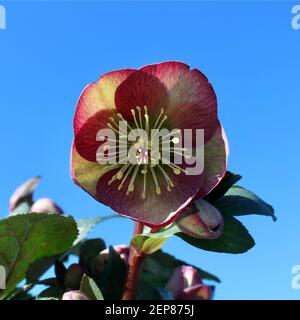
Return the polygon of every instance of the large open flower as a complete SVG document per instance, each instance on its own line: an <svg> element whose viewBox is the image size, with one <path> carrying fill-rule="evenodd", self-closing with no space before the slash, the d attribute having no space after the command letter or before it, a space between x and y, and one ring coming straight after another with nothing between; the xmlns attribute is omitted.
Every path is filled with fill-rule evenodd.
<svg viewBox="0 0 300 320"><path fill-rule="evenodd" d="M165 225L174 220L177 216L195 197L200 198L204 196L216 186L226 172L228 152L226 138L217 116L217 100L212 86L206 77L199 71L179 62L165 62L159 64L149 65L137 70L128 69L110 72L104 75L95 83L88 85L80 96L74 118L74 140L72 149L71 172L74 181L97 200L107 205L120 214L134 219L152 227ZM186 174L192 166L187 160L194 157L194 152L198 147L195 142L197 129L204 129L202 156L204 155L203 170L192 174ZM146 138L142 135L122 149L124 134L135 129L149 133ZM169 134L165 133L160 136L158 149L154 149L153 140L148 139L154 128L158 133L166 129ZM192 143L189 150L182 144L184 140L183 136L176 136L186 130L192 133ZM106 161L115 155L115 163L106 163L99 160L99 149L101 148L109 154ZM99 132L103 129L110 129L116 137L99 137ZM167 162L161 149L168 140L170 157ZM183 162L178 164L175 160L176 155L189 151L183 157ZM136 162L126 162L132 149ZM108 142L116 142L116 148L110 149ZM120 131L119 121L127 124ZM154 157L157 161L152 163Z"/></svg>

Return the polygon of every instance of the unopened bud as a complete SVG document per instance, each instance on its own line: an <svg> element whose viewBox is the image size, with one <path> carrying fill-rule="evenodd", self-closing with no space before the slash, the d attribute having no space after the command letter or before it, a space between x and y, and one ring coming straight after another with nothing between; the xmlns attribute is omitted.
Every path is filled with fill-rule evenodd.
<svg viewBox="0 0 300 320"><path fill-rule="evenodd" d="M166 289L171 292L176 300L209 300L212 296L212 291L210 287L203 284L200 276L195 268L191 266L181 266L176 268L172 276L166 286Z"/></svg>
<svg viewBox="0 0 300 320"><path fill-rule="evenodd" d="M216 207L202 199L195 202L184 211L179 217L176 221L176 223L180 230L190 236L201 239L216 239L222 234L223 230L224 222L223 217Z"/></svg>
<svg viewBox="0 0 300 320"><path fill-rule="evenodd" d="M102 272L104 268L108 261L109 257L109 249L104 249L106 250L101 251L97 257L95 262L96 266L95 272L98 273ZM130 247L126 245L116 245L115 247L114 245L114 250L118 253L126 265L128 265L128 261L129 257Z"/></svg>
<svg viewBox="0 0 300 320"><path fill-rule="evenodd" d="M56 213L63 214L63 210L49 198L43 198L39 199L32 205L30 210L31 212L42 213Z"/></svg>
<svg viewBox="0 0 300 320"><path fill-rule="evenodd" d="M78 290L77 291L73 291L65 292L62 298L62 300L90 300L85 294Z"/></svg>
<svg viewBox="0 0 300 320"><path fill-rule="evenodd" d="M14 211L22 202L28 202L30 206L32 203L32 195L37 186L40 181L40 177L38 176L31 179L30 179L18 187L14 192L11 197L9 201L9 207L10 211Z"/></svg>
<svg viewBox="0 0 300 320"><path fill-rule="evenodd" d="M198 284L200 285L196 285L193 287L184 289L182 293L177 296L177 299L180 300L208 300L212 298L213 294L213 289L209 286L202 284Z"/></svg>

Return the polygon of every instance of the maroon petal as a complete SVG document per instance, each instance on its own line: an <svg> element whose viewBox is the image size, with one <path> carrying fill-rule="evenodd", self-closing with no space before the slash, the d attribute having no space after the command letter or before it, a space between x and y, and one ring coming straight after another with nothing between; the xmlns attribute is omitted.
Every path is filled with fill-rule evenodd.
<svg viewBox="0 0 300 320"><path fill-rule="evenodd" d="M222 179L226 172L228 161L229 152L229 148L227 139L226 134L224 130L220 124L219 127L216 131L213 137L205 144L204 149L204 176L195 200L199 199L203 197L211 191Z"/></svg>
<svg viewBox="0 0 300 320"><path fill-rule="evenodd" d="M120 70L114 71L107 73L100 77L98 81L90 84L85 88L80 96L75 113L74 120L74 129L76 134L89 118L99 111L108 109L110 110L115 108L114 98L116 89L128 76L136 70L129 69Z"/></svg>
<svg viewBox="0 0 300 320"><path fill-rule="evenodd" d="M166 62L143 67L140 70L160 80L165 87L168 93L168 100L167 111L170 122L174 128L182 129L205 129L205 141L208 141L214 133L218 126L217 109L217 99L213 88L206 76L197 69L192 69L186 64L179 62Z"/></svg>
<svg viewBox="0 0 300 320"><path fill-rule="evenodd" d="M115 101L117 110L128 120L132 120L131 109L134 109L138 106L142 107L147 106L150 115L155 115L159 114L161 108L167 107L168 101L168 94L166 89L163 83L156 77L145 72L141 70L138 70L131 75L123 82L119 86L116 91L115 96Z"/></svg>
<svg viewBox="0 0 300 320"><path fill-rule="evenodd" d="M97 162L92 162L87 160L80 156L80 155L76 149L74 141L73 142L70 161L71 169L70 173L73 181L84 190L96 199L97 199L97 192L96 188L99 180L101 176L111 170L111 166L107 165L101 165Z"/></svg>
<svg viewBox="0 0 300 320"><path fill-rule="evenodd" d="M97 141L97 134L99 130L108 128L107 123L109 122L109 118L115 116L115 110L103 110L97 112L84 123L78 131L75 137L74 142L78 153L85 159L89 161L95 162L96 158L97 150L104 141Z"/></svg>
<svg viewBox="0 0 300 320"><path fill-rule="evenodd" d="M150 176L147 179L146 199L142 199L143 185L143 181L142 177L138 176L135 181L135 187L133 192L126 194L130 179L130 177L126 180L121 190L117 190L121 181L113 181L110 185L109 182L119 169L104 174L98 181L96 199L110 207L115 211L122 215L126 216L143 223L151 227L157 227L166 225L172 222L192 200L197 193L199 186L199 176L191 176L183 174L177 175L170 175L174 183L174 187L171 192L167 191L162 176L159 177L159 182L161 189L161 194L157 195L155 186Z"/></svg>

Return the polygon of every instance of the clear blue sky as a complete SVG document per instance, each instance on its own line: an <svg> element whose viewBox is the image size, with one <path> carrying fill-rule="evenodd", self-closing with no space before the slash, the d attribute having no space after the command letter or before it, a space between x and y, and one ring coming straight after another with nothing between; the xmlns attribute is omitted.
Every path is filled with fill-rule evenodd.
<svg viewBox="0 0 300 320"><path fill-rule="evenodd" d="M0 137L1 141L0 174L1 183L0 196L0 217L4 217L8 210L8 199L16 186L31 176L41 174L43 179L37 193L38 197L51 197L69 213L77 217L89 217L111 213L110 209L98 203L71 182L69 175L69 153L73 134L72 121L77 99L83 87L107 71L128 67L135 68L146 64L168 60L177 60L185 62L203 71L213 83L218 97L220 118L228 134L231 152L230 169L243 175L242 185L254 191L275 207L278 219L274 224L270 218L258 216L245 217L241 219L256 240L256 247L242 256L204 252L188 246L179 239L172 239L165 245L165 250L214 273L222 279L222 284L218 285L215 298L220 299L296 299L300 298L300 292L291 288L291 267L300 263L299 161L300 113L299 77L300 65L300 32L291 28L291 9L295 2L169 2L139 2L68 1L64 2L20 1L2 1L6 8L7 18L7 30L0 30L0 106L1 114ZM91 234L102 236L109 244L128 243L133 223L124 219L103 223Z"/></svg>

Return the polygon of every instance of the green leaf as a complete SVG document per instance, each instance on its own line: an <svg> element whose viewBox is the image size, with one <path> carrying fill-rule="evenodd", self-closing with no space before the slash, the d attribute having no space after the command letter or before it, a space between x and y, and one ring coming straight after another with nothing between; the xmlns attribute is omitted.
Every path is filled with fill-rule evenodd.
<svg viewBox="0 0 300 320"><path fill-rule="evenodd" d="M55 260L55 262L54 269L56 278L61 286L64 286L64 281L67 270L67 269L61 261L57 260Z"/></svg>
<svg viewBox="0 0 300 320"><path fill-rule="evenodd" d="M93 279L89 278L88 276L84 274L82 280L81 279L80 291L81 291L87 295L91 300L104 300L103 296L100 290Z"/></svg>
<svg viewBox="0 0 300 320"><path fill-rule="evenodd" d="M204 197L204 200L209 201L207 202L213 203L220 198L237 182L243 177L239 174L235 174L229 171L227 171L225 175L220 182L209 194Z"/></svg>
<svg viewBox="0 0 300 320"><path fill-rule="evenodd" d="M65 288L64 290L60 285L53 285L55 286L51 286L42 291L36 298L36 300L61 300L62 297L65 292Z"/></svg>
<svg viewBox="0 0 300 320"><path fill-rule="evenodd" d="M84 242L80 247L80 249L79 264L84 267L87 271L87 273L91 276L95 275L95 268L94 261L100 252L106 248L106 246L103 240L101 239L92 239Z"/></svg>
<svg viewBox="0 0 300 320"><path fill-rule="evenodd" d="M143 254L148 255L152 254L161 248L161 247L169 238L170 237L179 232L180 232L180 230L175 223L174 223L164 228L163 227L160 231L153 233L149 232L152 230L149 228L145 227L145 232L142 234L137 235L133 237L131 241L131 245L137 249L139 253Z"/></svg>
<svg viewBox="0 0 300 320"><path fill-rule="evenodd" d="M183 233L176 234L182 239L193 246L204 250L217 252L237 254L239 253L243 253L251 249L255 244L254 240L251 236L248 231L243 225L240 221L229 215L224 215L224 230L222 234L219 238L213 240L209 240L197 239L189 236Z"/></svg>
<svg viewBox="0 0 300 320"><path fill-rule="evenodd" d="M172 236L177 233L181 231L180 230L175 223L174 223L164 228L163 227L160 231L153 233L150 232L151 228L145 228L146 232L142 234L137 235L131 239L131 245L136 248L139 252L143 254L148 255L152 254L160 249L163 244Z"/></svg>
<svg viewBox="0 0 300 320"><path fill-rule="evenodd" d="M138 284L137 296L137 300L161 300L163 299L159 291L160 288L154 286L154 283L149 283L144 281L143 276L142 276Z"/></svg>
<svg viewBox="0 0 300 320"><path fill-rule="evenodd" d="M148 230L145 228L147 231L142 234L140 234L149 238L166 238L170 237L179 232L180 232L180 230L175 223L173 223L168 226L164 228L163 227L160 231L153 233L150 232L151 229L149 228ZM149 233L148 231L149 229Z"/></svg>
<svg viewBox="0 0 300 320"><path fill-rule="evenodd" d="M127 268L125 264L118 253L114 249L111 245L109 248L109 258L107 263L103 271L94 278L95 281L99 288L100 288L105 300L117 300L122 298L123 291L125 284L126 274Z"/></svg>
<svg viewBox="0 0 300 320"><path fill-rule="evenodd" d="M25 290L21 287L18 287L16 288L10 292L10 294L5 297L5 300L32 300L34 299L32 295L31 295Z"/></svg>
<svg viewBox="0 0 300 320"><path fill-rule="evenodd" d="M30 264L38 259L59 254L69 249L76 238L78 232L76 224L72 217L63 217L65 216L43 213L31 213L24 215L18 215L12 216L0 221L0 264L4 266L7 274L6 285L7 289L0 294L0 298L5 296L11 292L20 281L24 278Z"/></svg>
<svg viewBox="0 0 300 320"><path fill-rule="evenodd" d="M140 254L149 255L153 254L155 252L160 249L160 248L168 239L168 237L149 237L148 235L144 235L140 234L142 235L136 235L131 241L131 246L133 246Z"/></svg>
<svg viewBox="0 0 300 320"><path fill-rule="evenodd" d="M110 215L93 218L85 218L77 220L77 224L79 231L78 237L77 238L73 245L75 246L86 238L89 232L98 224L104 221L120 217L120 215L114 214L115 215Z"/></svg>
<svg viewBox="0 0 300 320"><path fill-rule="evenodd" d="M74 253L80 243L85 240L88 234L97 224L113 218L120 217L119 215L109 215L93 218L88 218L80 219L76 221L79 233L75 241L74 241L72 249L65 252L62 255L58 256L44 258L33 263L30 267L27 273L26 277L28 282L32 282L36 280L50 268L54 263L56 259L60 260L67 256L70 252Z"/></svg>
<svg viewBox="0 0 300 320"><path fill-rule="evenodd" d="M276 216L275 216L273 207L265 202L256 195L250 191L238 186L235 186L228 190L228 192L223 197L214 203L214 206L219 209L222 214L228 214L236 216L253 214L257 214L269 216L273 217L273 221L276 221Z"/></svg>
<svg viewBox="0 0 300 320"><path fill-rule="evenodd" d="M36 281L42 275L54 264L56 259L60 260L60 259L62 255L58 255L53 257L53 256L40 259L32 263L26 273L26 277L27 283L31 283Z"/></svg>
<svg viewBox="0 0 300 320"><path fill-rule="evenodd" d="M59 284L57 278L55 277L51 278L49 278L41 280L38 280L32 283L27 284L23 286L22 290L26 292L30 291L34 286L39 285L51 286L55 286Z"/></svg>

